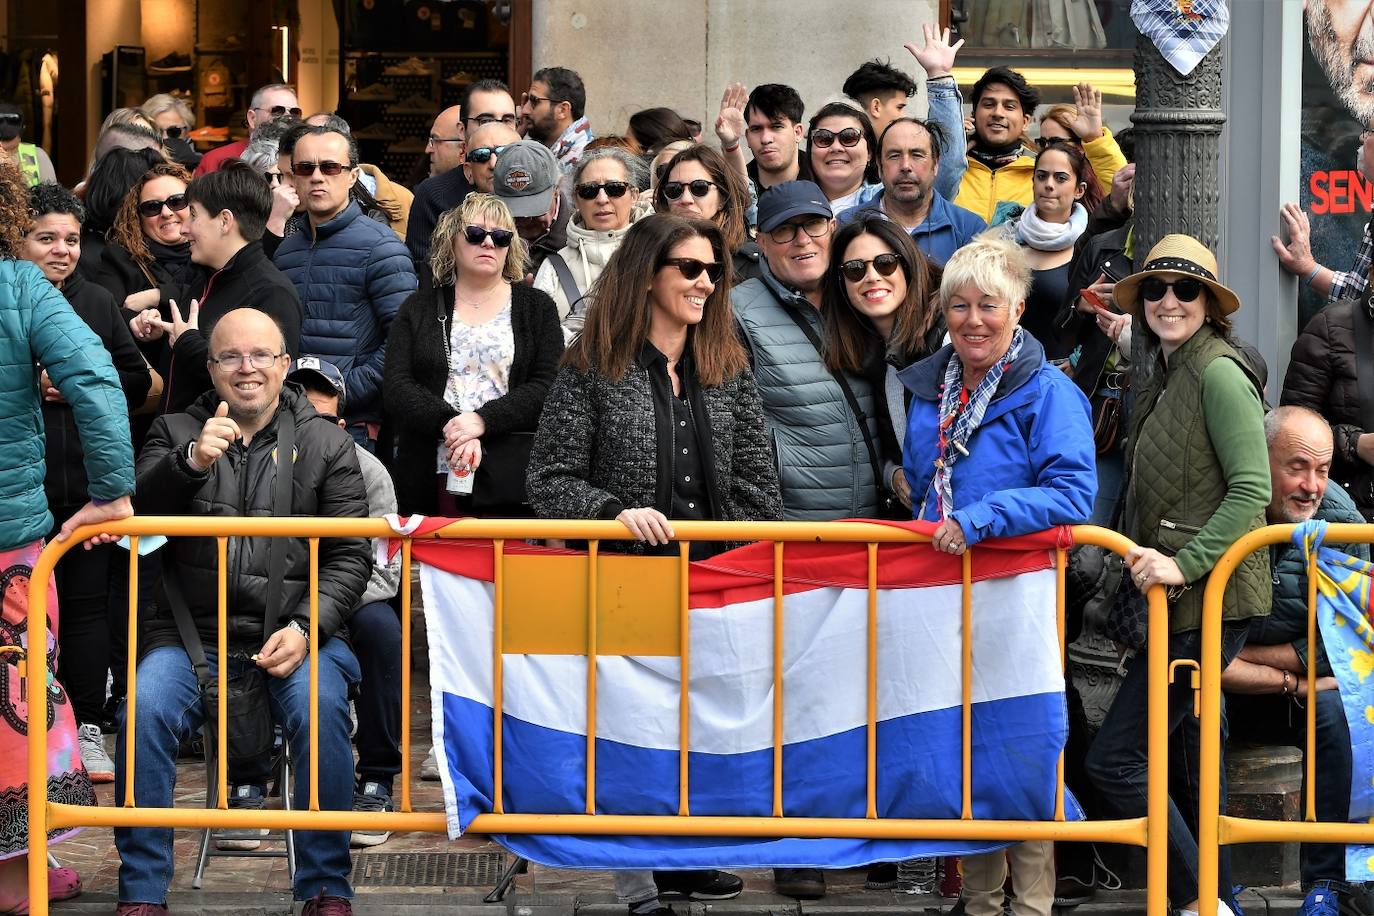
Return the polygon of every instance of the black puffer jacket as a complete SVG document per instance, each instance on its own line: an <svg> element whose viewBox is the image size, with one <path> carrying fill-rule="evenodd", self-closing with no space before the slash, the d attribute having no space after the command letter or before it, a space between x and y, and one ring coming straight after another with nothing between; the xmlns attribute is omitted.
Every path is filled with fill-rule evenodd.
<svg viewBox="0 0 1374 916"><path fill-rule="evenodd" d="M187 460L187 446L195 440L220 399L214 391L205 393L187 412L164 415L155 421L137 463L138 488L134 506L139 514L206 516L271 516L276 468L277 416L245 446L238 441L206 472L197 471ZM279 411L291 411L296 426L292 513L299 516L366 517L368 512L365 489L351 436L317 414L298 386L291 382L283 386ZM228 545L228 624L230 645L256 650L263 643L270 539L231 539ZM368 542L362 538L321 539L319 551L319 631L322 641L338 631L358 605L372 568ZM174 563L180 571L183 590L202 640L211 647L216 639L216 544L212 538L173 538L160 552L164 565ZM293 618L309 626L309 554L306 540L291 539L287 543L285 584L277 628ZM165 594L159 594L155 610L141 625L141 652L181 642Z"/></svg>
<svg viewBox="0 0 1374 916"><path fill-rule="evenodd" d="M1362 426L1356 367L1354 320L1354 308L1365 307L1363 300L1347 300L1327 306L1313 318L1294 343L1281 395L1281 404L1303 406L1317 411L1332 424L1334 436L1334 450L1331 477L1345 487L1366 520L1374 520L1374 468L1358 457L1356 449L1359 436L1366 431Z"/></svg>

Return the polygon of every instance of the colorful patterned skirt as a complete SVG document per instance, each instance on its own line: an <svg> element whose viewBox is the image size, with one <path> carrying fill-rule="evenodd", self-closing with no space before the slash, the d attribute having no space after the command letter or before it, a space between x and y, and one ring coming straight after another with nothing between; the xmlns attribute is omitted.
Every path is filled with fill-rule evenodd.
<svg viewBox="0 0 1374 916"><path fill-rule="evenodd" d="M81 762L74 716L64 689L54 677L57 650L58 610L55 581L50 578L47 590L47 682L41 694L36 692L30 679L21 679L18 656L10 652L0 657L0 861L25 854L28 846L28 810L27 735L30 703L42 698L47 704L48 740L48 797L56 803L96 805L90 781ZM26 646L30 576L44 545L40 540L26 546L0 552L0 646ZM50 832L49 842L57 842L79 832L79 827Z"/></svg>

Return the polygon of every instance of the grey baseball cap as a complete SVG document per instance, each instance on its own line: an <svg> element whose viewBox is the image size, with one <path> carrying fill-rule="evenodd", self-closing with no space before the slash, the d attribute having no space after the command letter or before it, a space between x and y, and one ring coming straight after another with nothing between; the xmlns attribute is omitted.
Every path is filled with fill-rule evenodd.
<svg viewBox="0 0 1374 916"><path fill-rule="evenodd" d="M522 140L508 145L498 156L494 172L493 188L495 195L504 202L516 218L543 216L550 208L560 175L559 165L549 148L534 140Z"/></svg>

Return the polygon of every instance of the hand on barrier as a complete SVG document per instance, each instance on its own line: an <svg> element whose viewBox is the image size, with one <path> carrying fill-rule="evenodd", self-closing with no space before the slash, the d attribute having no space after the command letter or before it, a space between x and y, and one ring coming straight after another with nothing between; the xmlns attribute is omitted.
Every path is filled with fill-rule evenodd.
<svg viewBox="0 0 1374 916"><path fill-rule="evenodd" d="M83 525L95 524L127 518L134 515L130 497L126 495L107 503L99 504L90 501L65 521L55 539L60 542L66 541L77 528ZM120 537L112 534L100 534L86 541L84 547L88 550L97 545L114 542Z"/></svg>
<svg viewBox="0 0 1374 916"><path fill-rule="evenodd" d="M1187 584L1185 579L1175 560L1152 548L1134 547L1126 554L1125 562L1138 589L1144 594L1152 585L1161 584L1167 586L1182 586Z"/></svg>
<svg viewBox="0 0 1374 916"><path fill-rule="evenodd" d="M651 545L666 544L673 538L674 534L670 523L666 517L653 507L626 508L615 518L628 528L637 540L645 542Z"/></svg>
<svg viewBox="0 0 1374 916"><path fill-rule="evenodd" d="M231 443L242 435L235 421L229 418L227 402L221 401L214 415L206 421L196 442L190 460L191 464L197 469L203 471L208 470L225 452Z"/></svg>
<svg viewBox="0 0 1374 916"><path fill-rule="evenodd" d="M961 526L957 521L951 518L946 518L938 526L932 538L932 545L936 550L958 556L963 554L967 548L967 541Z"/></svg>
<svg viewBox="0 0 1374 916"><path fill-rule="evenodd" d="M295 671L305 658L308 652L308 640L292 627L286 626L279 629L270 636L255 658L256 664L272 677L285 678Z"/></svg>

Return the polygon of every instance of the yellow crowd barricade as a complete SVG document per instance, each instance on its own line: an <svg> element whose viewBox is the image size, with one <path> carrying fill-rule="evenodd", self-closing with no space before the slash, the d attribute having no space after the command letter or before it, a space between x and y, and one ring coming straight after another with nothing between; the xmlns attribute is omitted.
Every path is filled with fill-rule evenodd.
<svg viewBox="0 0 1374 916"><path fill-rule="evenodd" d="M1231 816L1219 812L1221 763L1221 671L1222 600L1227 584L1243 559L1258 549L1290 542L1297 525L1270 525L1245 534L1224 553L1210 576L1204 595L1201 646L1199 833L1199 916L1217 916L1217 896L1200 890L1217 886L1220 845L1271 842L1374 844L1374 824L1317 822L1315 806L1316 766L1316 703L1307 702L1304 752L1305 792L1302 821L1277 821ZM1374 524L1329 524L1324 537L1324 544L1374 543ZM1318 640L1316 616L1317 592L1316 556L1314 551L1307 568L1308 638L1309 655ZM1306 676L1307 696L1315 696L1316 666L1308 664Z"/></svg>
<svg viewBox="0 0 1374 916"><path fill-rule="evenodd" d="M614 521L465 519L423 536L427 539L490 540L495 556L493 670L494 812L475 817L468 833L494 833L918 839L990 841L1059 840L1105 842L1146 847L1149 882L1146 912L1158 916L1166 913L1168 621L1162 586L1149 591L1149 780L1146 817L1078 822L1065 820L1062 752L1059 760L1054 819L1046 821L975 820L972 815L971 790L972 631L972 548L962 559L962 811L960 819L883 819L876 814L877 545L930 541L928 536L888 525L860 522L674 522L680 575L675 608L684 672L688 671L688 550L692 541L761 541L774 543L774 722L773 815L769 817L694 816L687 810L688 679L684 675L681 698L680 809L677 815L611 815L594 813L595 680L589 676L586 814L502 811L502 614L519 611L506 607L505 544L532 538L587 540L587 602L594 608L598 599L599 541L630 540L628 530ZM321 537L398 537L382 519L141 517L78 530L70 540L46 546L30 582L28 645L45 646L47 584L60 557L97 533L130 536L126 727L132 732L137 721L138 541L149 536L215 538L218 549L218 658L226 658L226 550L230 537L284 537L308 539L310 562L310 769L308 807L294 810L229 810L226 754L218 754L216 808L149 808L136 805L133 774L137 763L136 742L127 742L122 806L92 807L57 803L30 791L28 810L30 913L46 915L48 831L79 826L447 832L443 811L414 811L411 799L410 742L411 575L412 537L401 540L402 674L400 800L397 812L320 811L318 792L318 564ZM867 684L867 816L862 818L790 817L783 814L781 781L783 678L781 645L786 614L781 575L788 542L840 542L867 545L869 610ZM29 787L47 785L47 710L43 703L30 705L28 756ZM1076 526L1074 544L1100 546L1123 555L1134 546L1128 538L1100 527ZM1062 547L1055 549L1061 665L1067 662L1064 641L1064 578L1069 553ZM225 745L226 666L218 665L218 744ZM40 652L28 657L28 677L46 681L46 656ZM597 651L596 613L587 613L586 653L593 661Z"/></svg>

